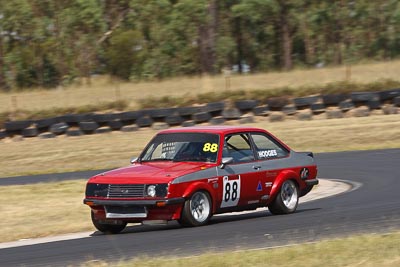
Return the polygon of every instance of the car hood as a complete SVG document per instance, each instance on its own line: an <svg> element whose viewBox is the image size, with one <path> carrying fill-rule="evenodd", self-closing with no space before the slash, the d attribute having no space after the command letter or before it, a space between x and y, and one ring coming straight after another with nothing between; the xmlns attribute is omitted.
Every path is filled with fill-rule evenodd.
<svg viewBox="0 0 400 267"><path fill-rule="evenodd" d="M146 162L144 163L136 163L131 166L117 169L102 173L93 177L89 181L89 183L110 183L121 184L136 183L140 184L153 183L167 183L178 177L215 166L211 164L192 162Z"/></svg>

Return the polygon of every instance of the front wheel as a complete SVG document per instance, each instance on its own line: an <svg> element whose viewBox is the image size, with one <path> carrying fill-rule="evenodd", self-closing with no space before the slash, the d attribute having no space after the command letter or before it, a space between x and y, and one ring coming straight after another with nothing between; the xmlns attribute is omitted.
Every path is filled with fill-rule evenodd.
<svg viewBox="0 0 400 267"><path fill-rule="evenodd" d="M121 222L118 224L108 224L100 222L99 220L95 218L94 213L95 212L91 211L91 216L92 222L96 229L104 233L111 234L116 234L122 231L126 227L127 223L125 222Z"/></svg>
<svg viewBox="0 0 400 267"><path fill-rule="evenodd" d="M291 180L288 180L284 182L283 183L278 194L273 201L268 207L269 211L273 214L287 214L295 212L296 209L298 205L299 194L299 190L296 184Z"/></svg>
<svg viewBox="0 0 400 267"><path fill-rule="evenodd" d="M208 193L204 191L197 191L185 202L181 217L179 223L184 226L200 226L206 224L211 216L211 201L210 197Z"/></svg>

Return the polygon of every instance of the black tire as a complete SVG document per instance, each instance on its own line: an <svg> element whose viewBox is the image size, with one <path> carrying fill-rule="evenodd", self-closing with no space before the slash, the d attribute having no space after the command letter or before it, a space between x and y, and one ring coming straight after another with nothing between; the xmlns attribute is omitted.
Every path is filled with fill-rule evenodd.
<svg viewBox="0 0 400 267"><path fill-rule="evenodd" d="M225 119L222 117L214 117L210 119L209 123L212 125L220 125L225 123Z"/></svg>
<svg viewBox="0 0 400 267"><path fill-rule="evenodd" d="M398 96L393 99L393 104L398 107L400 107L400 96Z"/></svg>
<svg viewBox="0 0 400 267"><path fill-rule="evenodd" d="M8 132L11 132L20 131L24 129L29 127L32 123L32 121L28 120L24 120L26 121L8 121L4 123L5 130Z"/></svg>
<svg viewBox="0 0 400 267"><path fill-rule="evenodd" d="M325 112L326 107L325 106L324 104L320 103L315 103L310 106L313 113L315 114L319 114Z"/></svg>
<svg viewBox="0 0 400 267"><path fill-rule="evenodd" d="M180 125L184 120L181 116L173 114L174 115L170 115L165 118L165 122L171 126L173 126Z"/></svg>
<svg viewBox="0 0 400 267"><path fill-rule="evenodd" d="M235 108L227 108L222 111L222 117L226 120L233 120L238 119L240 118L242 114L239 109Z"/></svg>
<svg viewBox="0 0 400 267"><path fill-rule="evenodd" d="M138 119L137 118L136 125L141 128L144 127L151 127L154 122L150 117L142 117Z"/></svg>
<svg viewBox="0 0 400 267"><path fill-rule="evenodd" d="M367 106L368 106L370 110L379 109L381 109L382 104L381 103L379 100L371 100L367 102Z"/></svg>
<svg viewBox="0 0 400 267"><path fill-rule="evenodd" d="M127 124L131 124L138 119L141 115L139 112L135 111L127 111L129 112L124 112L119 115L120 116L120 120L126 123Z"/></svg>
<svg viewBox="0 0 400 267"><path fill-rule="evenodd" d="M344 101L347 99L349 99L349 95L347 94L325 94L327 95L323 95L322 97L324 105L329 106L338 106L340 102Z"/></svg>
<svg viewBox="0 0 400 267"><path fill-rule="evenodd" d="M282 112L286 114L287 115L292 115L296 114L297 110L297 109L294 105L290 104L288 105L287 105L282 108Z"/></svg>
<svg viewBox="0 0 400 267"><path fill-rule="evenodd" d="M396 97L400 96L400 88L396 89L393 89L382 91L378 93L379 95L380 100L383 102L390 100L392 100Z"/></svg>
<svg viewBox="0 0 400 267"><path fill-rule="evenodd" d="M281 111L283 107L289 104L290 102L288 97L272 97L267 100L268 107L269 107L271 111Z"/></svg>
<svg viewBox="0 0 400 267"><path fill-rule="evenodd" d="M108 122L108 126L113 130L119 130L124 126L122 122L119 120L114 120L116 121L112 121Z"/></svg>
<svg viewBox="0 0 400 267"><path fill-rule="evenodd" d="M349 100L346 100L339 103L339 108L343 111L345 112L351 110L349 109L353 109L355 107L353 102Z"/></svg>
<svg viewBox="0 0 400 267"><path fill-rule="evenodd" d="M166 117L171 115L174 114L175 110L174 108L162 108L158 109L153 109L149 111L149 115L153 120L158 121L162 120Z"/></svg>
<svg viewBox="0 0 400 267"><path fill-rule="evenodd" d="M7 136L6 132L4 131L0 131L0 139L6 138Z"/></svg>
<svg viewBox="0 0 400 267"><path fill-rule="evenodd" d="M60 135L66 133L66 132L69 128L68 124L67 124L63 122L59 123L58 123L51 125L50 130L50 132L56 135Z"/></svg>
<svg viewBox="0 0 400 267"><path fill-rule="evenodd" d="M181 218L177 221L183 226L201 226L207 224L212 215L212 204L211 199L209 195L206 191L196 191L190 198L185 201L181 216Z"/></svg>
<svg viewBox="0 0 400 267"><path fill-rule="evenodd" d="M257 100L239 100L235 102L235 107L239 109L240 111L245 112L251 111L257 106L259 101Z"/></svg>
<svg viewBox="0 0 400 267"><path fill-rule="evenodd" d="M267 105L263 105L265 106L258 106L253 109L253 114L256 116L267 116L269 113L269 109Z"/></svg>
<svg viewBox="0 0 400 267"><path fill-rule="evenodd" d="M203 107L197 106L199 107L181 107L177 109L178 114L183 117L191 117L193 114L204 111L205 108Z"/></svg>
<svg viewBox="0 0 400 267"><path fill-rule="evenodd" d="M98 221L95 217L93 211L91 211L91 218L92 222L96 229L100 231L101 232L108 234L117 234L124 230L127 224L126 222L122 222L121 224L105 224Z"/></svg>
<svg viewBox="0 0 400 267"><path fill-rule="evenodd" d="M301 109L309 107L313 104L320 100L320 96L310 96L308 97L304 97L294 98L293 101L295 106L299 109Z"/></svg>
<svg viewBox="0 0 400 267"><path fill-rule="evenodd" d="M225 107L225 103L223 102L210 102L212 103L208 103L205 108L205 111L208 112L214 116L219 116L222 111Z"/></svg>
<svg viewBox="0 0 400 267"><path fill-rule="evenodd" d="M21 135L24 137L34 137L38 136L39 133L37 129L33 127L29 128L26 128L22 130Z"/></svg>
<svg viewBox="0 0 400 267"><path fill-rule="evenodd" d="M291 180L288 180L284 181L276 197L275 198L268 207L269 211L273 214L289 214L295 212L298 205L299 194L299 190L296 184Z"/></svg>
<svg viewBox="0 0 400 267"><path fill-rule="evenodd" d="M56 118L47 118L49 119L44 119L36 120L35 123L38 130L43 131L47 131L51 125L58 123Z"/></svg>
<svg viewBox="0 0 400 267"><path fill-rule="evenodd" d="M80 122L79 125L80 129L86 134L88 134L92 133L97 129L99 128L99 124L93 121L89 121L87 122Z"/></svg>
<svg viewBox="0 0 400 267"><path fill-rule="evenodd" d="M352 92L350 95L351 99L353 103L365 103L371 100L379 100L379 96L377 93L371 92Z"/></svg>
<svg viewBox="0 0 400 267"><path fill-rule="evenodd" d="M207 112L198 112L200 113L196 113L192 115L192 120L196 123L200 123L207 122L211 119L211 115Z"/></svg>
<svg viewBox="0 0 400 267"><path fill-rule="evenodd" d="M69 129L66 131L66 135L72 137L79 136L83 135L83 132L81 130L77 129Z"/></svg>

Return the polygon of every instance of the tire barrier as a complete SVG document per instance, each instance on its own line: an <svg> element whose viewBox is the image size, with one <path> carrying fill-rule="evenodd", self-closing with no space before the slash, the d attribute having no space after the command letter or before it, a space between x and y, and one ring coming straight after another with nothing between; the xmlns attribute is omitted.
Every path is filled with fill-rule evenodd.
<svg viewBox="0 0 400 267"><path fill-rule="evenodd" d="M234 120L239 119L242 115L242 113L238 110L240 109L234 108L227 108L222 111L222 117L226 120Z"/></svg>
<svg viewBox="0 0 400 267"><path fill-rule="evenodd" d="M242 112L247 112L251 111L258 105L259 101L257 100L238 100L240 101L236 101L235 104L236 108L237 108Z"/></svg>
<svg viewBox="0 0 400 267"><path fill-rule="evenodd" d="M203 123L208 122L211 118L212 117L210 113L206 112L199 112L192 115L192 120L196 123Z"/></svg>
<svg viewBox="0 0 400 267"><path fill-rule="evenodd" d="M308 96L310 97L305 97L295 98L293 99L294 105L295 105L297 109L303 109L310 108L311 105L319 101L320 100L320 96Z"/></svg>
<svg viewBox="0 0 400 267"><path fill-rule="evenodd" d="M61 116L34 120L6 121L4 125L0 125L0 140L10 137L14 140L36 137L43 139L53 138L60 135L77 136L88 134L94 134L109 133L113 131L133 132L145 127L159 130L174 126L187 127L205 123L213 125L221 125L234 119L240 124L250 123L256 121L256 117L266 117L270 122L283 121L289 116L302 121L312 120L314 116L323 116L327 119L337 119L347 117L363 117L380 112L384 114L400 114L400 88L376 92L355 92L347 94L326 94L295 98L283 97L271 97L262 102L257 100L238 100L227 106L225 101L213 102L204 105L173 108L148 109L118 113L109 113L99 114L95 113L79 114L66 114Z"/></svg>
<svg viewBox="0 0 400 267"><path fill-rule="evenodd" d="M99 127L99 124L97 122L93 121L84 121L86 122L81 122L79 123L79 127L82 132L86 134L91 134L95 132Z"/></svg>
<svg viewBox="0 0 400 267"><path fill-rule="evenodd" d="M211 114L212 117L216 117L221 116L222 112L225 108L225 103L223 102L211 102L213 103L208 103L205 108L205 111Z"/></svg>
<svg viewBox="0 0 400 267"><path fill-rule="evenodd" d="M344 101L349 98L349 95L347 94L324 94L326 95L322 95L322 101L325 106L329 107L333 106L337 106L343 101Z"/></svg>
<svg viewBox="0 0 400 267"><path fill-rule="evenodd" d="M53 124L50 128L50 132L56 135L60 135L66 133L67 129L68 131L69 126L65 122L61 122L59 123Z"/></svg>

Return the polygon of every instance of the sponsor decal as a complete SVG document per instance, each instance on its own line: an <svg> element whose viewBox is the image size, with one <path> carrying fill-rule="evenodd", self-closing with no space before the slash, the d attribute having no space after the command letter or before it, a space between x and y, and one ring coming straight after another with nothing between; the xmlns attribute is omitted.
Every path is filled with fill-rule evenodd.
<svg viewBox="0 0 400 267"><path fill-rule="evenodd" d="M256 191L259 191L257 192L262 191L262 185L260 180L258 183L258 185Z"/></svg>
<svg viewBox="0 0 400 267"><path fill-rule="evenodd" d="M272 182L266 182L265 185L267 187L271 187L272 186Z"/></svg>
<svg viewBox="0 0 400 267"><path fill-rule="evenodd" d="M259 158L267 158L274 157L278 156L278 154L276 150L274 149L270 150L268 150L258 151L258 154Z"/></svg>
<svg viewBox="0 0 400 267"><path fill-rule="evenodd" d="M248 204L254 204L259 203L259 200L252 200L248 201Z"/></svg>
<svg viewBox="0 0 400 267"><path fill-rule="evenodd" d="M208 179L208 183L213 182L218 182L218 178L217 177L215 178L210 178Z"/></svg>
<svg viewBox="0 0 400 267"><path fill-rule="evenodd" d="M300 178L303 179L307 179L309 176L309 169L305 168L302 168L300 172Z"/></svg>

